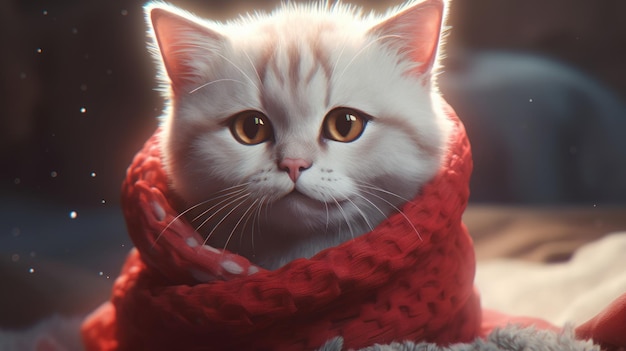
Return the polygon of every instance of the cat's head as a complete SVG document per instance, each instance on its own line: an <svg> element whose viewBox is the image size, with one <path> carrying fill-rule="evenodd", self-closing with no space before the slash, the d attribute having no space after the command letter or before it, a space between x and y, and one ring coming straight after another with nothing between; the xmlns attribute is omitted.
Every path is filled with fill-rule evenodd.
<svg viewBox="0 0 626 351"><path fill-rule="evenodd" d="M199 19L188 13L162 3L147 4L146 10L165 92L170 104L162 120L162 153L173 188L190 207L201 203L195 225L224 244L234 235L233 242L248 242L262 252L263 245L289 247L312 237L325 237L329 244L340 242L369 230L416 193L438 170L447 140L449 123L441 110L440 99L434 81L445 5L442 0L410 1L383 16L362 16L358 9L344 5L285 5L268 15L256 14L223 24Z"/></svg>

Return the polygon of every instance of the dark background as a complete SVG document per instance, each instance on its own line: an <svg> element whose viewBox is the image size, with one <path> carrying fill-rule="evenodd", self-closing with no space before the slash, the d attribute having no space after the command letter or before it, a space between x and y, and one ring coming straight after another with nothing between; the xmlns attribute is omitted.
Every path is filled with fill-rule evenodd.
<svg viewBox="0 0 626 351"><path fill-rule="evenodd" d="M162 106L161 98L154 90L154 68L145 47L146 36L142 10L143 1L30 1L6 0L0 4L0 56L1 82L0 105L2 109L0 129L0 188L3 194L49 200L61 206L96 206L117 203L120 183L126 167L134 153L156 126L156 119ZM620 16L626 12L626 3L618 0L553 0L548 2L537 0L502 1L494 0L459 0L454 3L450 18L453 31L449 37L448 56L463 63L460 53L499 50L534 53L560 61L591 76L622 99L626 96L626 24ZM210 18L228 18L243 10L273 8L279 1L181 1L174 4ZM400 1L360 1L367 8L383 8ZM519 201L486 194L472 199L479 201Z"/></svg>
<svg viewBox="0 0 626 351"><path fill-rule="evenodd" d="M147 53L143 1L101 0L83 1L1 0L0 11L0 282L0 326L26 326L64 306L63 313L83 314L108 297L110 286L131 244L126 236L119 206L120 185L131 158L156 127L163 101L155 90L153 62ZM472 181L472 201L478 203L600 206L605 203L626 203L626 110L622 102L626 97L626 2L619 0L457 0L452 7L446 72L442 76L442 89L465 123L474 148L475 175ZM172 3L208 18L228 18L243 10L273 8L279 1L178 1ZM365 8L382 8L401 1L359 1Z"/></svg>

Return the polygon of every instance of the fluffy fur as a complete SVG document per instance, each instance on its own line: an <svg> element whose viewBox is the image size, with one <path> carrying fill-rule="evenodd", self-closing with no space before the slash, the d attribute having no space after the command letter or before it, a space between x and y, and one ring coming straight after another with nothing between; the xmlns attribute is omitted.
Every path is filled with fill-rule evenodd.
<svg viewBox="0 0 626 351"><path fill-rule="evenodd" d="M397 342L384 345L376 345L359 350L361 351L541 351L556 351L560 350L579 351L600 351L600 347L589 340L577 340L574 332L570 327L560 332L536 329L532 327L522 328L515 325L508 325L500 329L496 329L483 339L478 338L470 343L463 343L446 346L441 346L431 343L424 342L418 343L407 341L401 343ZM326 343L319 351L340 351L344 350L341 338L336 338Z"/></svg>
<svg viewBox="0 0 626 351"><path fill-rule="evenodd" d="M441 109L435 78L439 61L441 30L445 15L445 4L440 0L408 1L382 16L364 15L358 8L341 4L283 5L271 14L253 14L225 23L201 20L191 14L161 2L147 4L146 12L163 91L169 103L162 119L161 141L166 168L174 190L181 197L187 218L206 236L208 244L238 253L267 268L276 268L298 257L306 257L369 231L416 194L439 168L450 126ZM324 133L325 118L329 112L341 107L352 109L368 120L362 133L355 141L341 142L330 139ZM248 146L237 140L231 128L234 116L243 111L256 111L270 126L272 134L268 141ZM285 159L298 160L297 181L285 165Z"/></svg>

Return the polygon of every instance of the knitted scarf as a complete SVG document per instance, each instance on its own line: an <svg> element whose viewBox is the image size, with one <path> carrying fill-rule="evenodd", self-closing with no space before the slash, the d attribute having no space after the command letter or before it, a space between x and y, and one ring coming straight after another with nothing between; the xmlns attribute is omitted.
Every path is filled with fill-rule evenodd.
<svg viewBox="0 0 626 351"><path fill-rule="evenodd" d="M306 350L318 348L333 337L342 336L345 348L356 348L399 340L428 341L443 344L470 341L480 334L481 314L478 298L473 289L475 258L471 239L461 220L469 195L468 184L472 166L470 147L463 126L450 107L446 114L455 123L445 161L438 173L400 213L392 215L372 231L340 245L323 251L310 259L298 259L275 271L264 270L239 255L203 245L203 238L177 213L175 198L168 187L168 179L162 168L157 132L149 139L130 165L123 187L122 203L129 233L135 245L114 285L111 299L88 317L83 326L83 336L88 350Z"/></svg>
<svg viewBox="0 0 626 351"><path fill-rule="evenodd" d="M176 211L176 201L168 186L168 179L162 168L158 142L158 131L149 139L130 165L123 187L122 203L129 233L135 245L114 284L111 300L92 313L83 323L82 332L86 350L312 350L337 337L343 338L344 348L357 348L406 340L432 342L441 345L470 341L477 337L484 337L495 328L511 323L554 329L548 323L532 318L514 318L491 311L481 311L478 297L473 288L475 261L472 242L461 220L469 195L468 184L472 166L470 147L463 127L452 109L447 106L446 113L455 124L445 161L438 173L415 198L402 208L403 214L394 214L370 232L340 245L323 251L310 259L298 259L275 271L264 270L238 255L201 244L204 240ZM626 320L626 294L597 316L577 329L578 337L592 338L612 351L626 345L626 334L622 333Z"/></svg>

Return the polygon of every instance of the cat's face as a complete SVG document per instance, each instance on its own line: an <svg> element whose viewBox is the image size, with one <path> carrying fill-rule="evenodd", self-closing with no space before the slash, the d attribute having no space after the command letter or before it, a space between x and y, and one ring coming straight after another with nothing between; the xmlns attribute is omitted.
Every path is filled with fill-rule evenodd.
<svg viewBox="0 0 626 351"><path fill-rule="evenodd" d="M296 257L308 256L368 231L417 193L438 169L446 142L448 124L439 107L439 99L432 83L432 68L435 63L443 9L441 1L430 1L418 4L409 4L387 19L361 18L347 8L295 7L287 5L270 16L244 19L225 25L200 21L173 8L158 4L148 6L172 104L162 123L163 156L173 188L189 207L201 204L189 213L193 224L209 236L209 243L241 253L270 267L278 266ZM275 262L271 255L287 256Z"/></svg>

